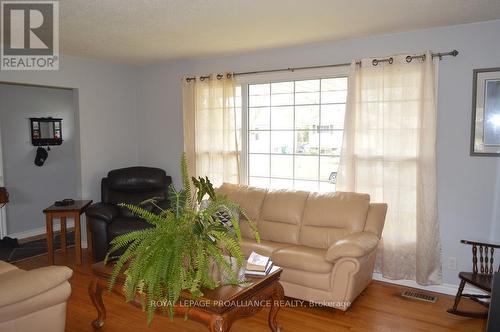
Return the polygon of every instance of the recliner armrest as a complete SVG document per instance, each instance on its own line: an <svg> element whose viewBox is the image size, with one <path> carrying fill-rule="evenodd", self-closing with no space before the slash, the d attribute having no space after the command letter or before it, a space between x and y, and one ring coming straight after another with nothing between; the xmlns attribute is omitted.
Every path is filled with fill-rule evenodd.
<svg viewBox="0 0 500 332"><path fill-rule="evenodd" d="M86 216L91 218L100 219L105 221L109 223L110 222L116 217L118 216L119 212L119 211L118 207L112 204L102 203L96 203L87 208L85 212Z"/></svg>
<svg viewBox="0 0 500 332"><path fill-rule="evenodd" d="M374 250L378 246L379 239L376 235L370 232L357 232L349 235L339 240L335 244L331 245L326 254L326 261L333 262L340 258L345 257L359 258L368 254Z"/></svg>
<svg viewBox="0 0 500 332"><path fill-rule="evenodd" d="M5 273L0 275L1 284L0 293L0 308L10 304L19 302L35 296L50 290L65 282L72 276L73 272L71 269L65 266L48 266L27 271L19 269L14 269Z"/></svg>

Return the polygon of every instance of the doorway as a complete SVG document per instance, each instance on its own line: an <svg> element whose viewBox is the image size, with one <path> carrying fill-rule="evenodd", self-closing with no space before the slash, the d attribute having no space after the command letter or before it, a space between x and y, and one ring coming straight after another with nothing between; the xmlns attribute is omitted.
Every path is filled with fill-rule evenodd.
<svg viewBox="0 0 500 332"><path fill-rule="evenodd" d="M0 113L2 144L1 154L3 161L2 180L10 195L10 201L4 212L5 222L2 228L3 236L22 239L43 234L46 230L43 209L50 205L56 200L79 197L80 168L78 119L75 95L76 91L71 88L66 88L3 82L0 82ZM49 147L33 145L33 128L30 124L30 118L46 118L61 119L58 129L62 140L62 144ZM39 149L45 152L44 156L38 154ZM72 227L72 221L68 221L68 227ZM53 227L56 232L59 227Z"/></svg>
<svg viewBox="0 0 500 332"><path fill-rule="evenodd" d="M6 222L6 215L5 211L6 207L5 205L4 207L0 208L0 239L7 235ZM2 147L2 143L1 130L0 133L0 187L4 186L3 168Z"/></svg>

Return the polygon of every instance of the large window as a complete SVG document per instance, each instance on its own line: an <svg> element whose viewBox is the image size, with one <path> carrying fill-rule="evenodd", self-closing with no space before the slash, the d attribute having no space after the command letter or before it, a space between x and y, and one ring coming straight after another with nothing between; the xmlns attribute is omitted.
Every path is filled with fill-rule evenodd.
<svg viewBox="0 0 500 332"><path fill-rule="evenodd" d="M345 106L347 91L347 77L334 77L320 79L287 81L261 84L248 84L247 112L248 116L247 127L247 180L250 185L269 188L290 188L314 191L334 191L343 134Z"/></svg>

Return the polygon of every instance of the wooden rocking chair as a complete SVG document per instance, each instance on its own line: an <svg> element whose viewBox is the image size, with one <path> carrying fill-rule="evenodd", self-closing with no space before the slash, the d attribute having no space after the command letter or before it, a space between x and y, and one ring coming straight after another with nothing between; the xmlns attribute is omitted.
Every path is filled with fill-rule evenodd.
<svg viewBox="0 0 500 332"><path fill-rule="evenodd" d="M463 240L461 242L468 245L472 245L473 263L473 272L460 272L459 277L461 281L456 295L454 304L452 308L447 310L450 313L466 317L481 318L486 318L489 312L474 312L458 310L459 303L462 297L470 298L472 300L488 308L489 308L489 302L483 300L491 297L491 291L493 275L494 271L493 267L494 261L494 249L500 249L500 245L491 244L471 241ZM463 294L464 287L468 283L484 291L489 294ZM478 248L479 250L479 269L478 266Z"/></svg>

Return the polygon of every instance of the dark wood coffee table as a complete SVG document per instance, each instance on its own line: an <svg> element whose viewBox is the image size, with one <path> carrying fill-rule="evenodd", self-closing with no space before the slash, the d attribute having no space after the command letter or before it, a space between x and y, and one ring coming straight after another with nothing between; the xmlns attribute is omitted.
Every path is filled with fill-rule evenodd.
<svg viewBox="0 0 500 332"><path fill-rule="evenodd" d="M174 308L174 314L188 317L205 325L212 332L228 332L235 321L255 314L266 306L270 307L268 322L271 331L276 332L281 330L277 322L277 314L284 298L284 292L279 280L282 270L279 269L265 277L246 277L250 284L245 286L224 285L212 290L203 288L203 296L194 300L190 293L186 291L182 293L180 301ZM97 319L92 322L94 328L99 329L104 325L106 317L106 311L101 292L107 288L114 264L104 265L102 261L92 265L92 270L95 277L89 285L89 294L98 314ZM123 284L125 279L123 275L119 275L112 291L123 296ZM140 303L138 299L132 303L140 308Z"/></svg>

